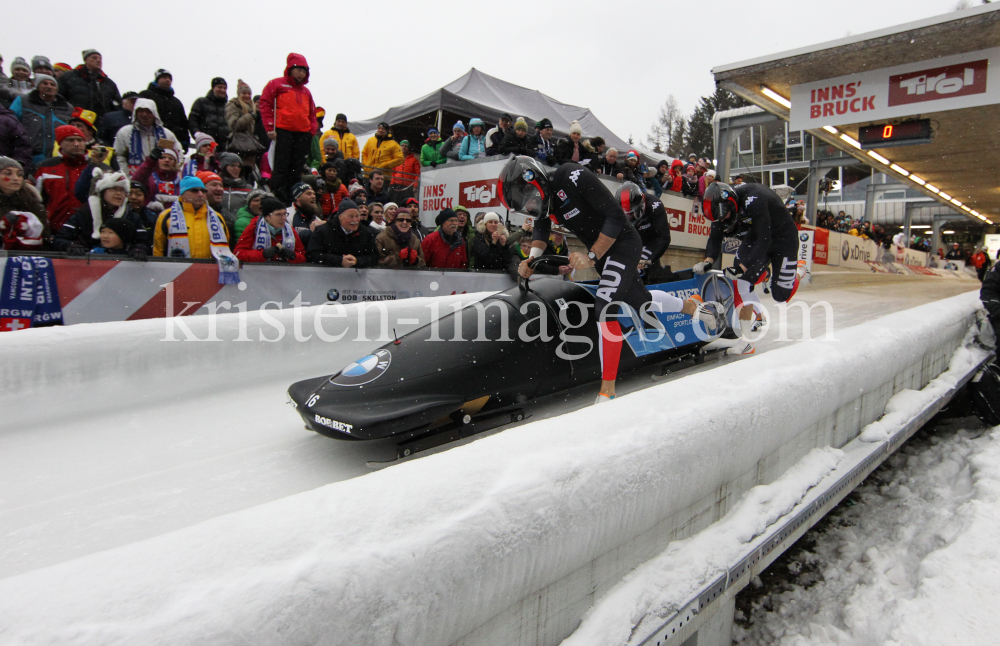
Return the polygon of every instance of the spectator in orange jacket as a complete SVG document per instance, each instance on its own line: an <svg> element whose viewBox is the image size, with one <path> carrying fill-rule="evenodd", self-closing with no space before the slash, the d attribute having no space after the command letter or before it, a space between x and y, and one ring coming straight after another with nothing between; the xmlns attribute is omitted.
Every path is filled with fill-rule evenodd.
<svg viewBox="0 0 1000 646"><path fill-rule="evenodd" d="M235 247L235 255L241 262L256 262L279 261L294 263L305 263L305 249L301 240L289 221L286 207L277 198L267 197L262 200L262 215L254 218L244 230Z"/></svg>
<svg viewBox="0 0 1000 646"><path fill-rule="evenodd" d="M399 145L392 139L387 122L378 123L376 134L367 141L362 152L362 163L366 166L386 170L394 168L404 163L403 154Z"/></svg>
<svg viewBox="0 0 1000 646"><path fill-rule="evenodd" d="M420 172L420 159L411 149L407 140L400 141L400 146L403 156L403 163L393 169L392 181L392 185L405 187L416 186L419 180Z"/></svg>
<svg viewBox="0 0 1000 646"><path fill-rule="evenodd" d="M309 67L304 55L289 53L284 75L271 81L265 86L259 103L262 122L269 138L275 142L274 162L271 169L271 188L276 196L291 203L291 187L298 182L311 150L312 139L318 129L318 122L315 115L315 104L310 91L305 87L309 80Z"/></svg>

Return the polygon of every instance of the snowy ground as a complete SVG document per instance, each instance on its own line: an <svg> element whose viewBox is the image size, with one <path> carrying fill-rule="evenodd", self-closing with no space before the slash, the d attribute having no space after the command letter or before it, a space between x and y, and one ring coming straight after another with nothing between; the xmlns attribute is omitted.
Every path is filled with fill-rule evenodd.
<svg viewBox="0 0 1000 646"><path fill-rule="evenodd" d="M288 377L270 378L263 369L258 380L230 388L214 382L198 394L162 392L155 404L104 415L82 415L39 427L2 428L0 439L4 468L0 470L0 579L92 553L146 539L225 514L368 473L367 459L385 459L389 445L336 442L304 430L300 418L284 403ZM828 301L833 307L836 330L969 290L974 283L930 280L924 282L799 292L803 302ZM593 402L589 391L535 410L533 421L563 413ZM775 328L757 345L760 353L801 339L801 321L795 314L790 317L790 341L780 341ZM618 392L625 394L653 385L648 372L623 380ZM813 316L812 334L815 339L826 331L823 316ZM113 391L93 394L114 401Z"/></svg>
<svg viewBox="0 0 1000 646"><path fill-rule="evenodd" d="M996 644L1000 633L1000 585L1000 429L983 429L975 417L933 422L877 470L820 524L799 541L738 597L737 627L733 638L741 645L822 646L845 645Z"/></svg>

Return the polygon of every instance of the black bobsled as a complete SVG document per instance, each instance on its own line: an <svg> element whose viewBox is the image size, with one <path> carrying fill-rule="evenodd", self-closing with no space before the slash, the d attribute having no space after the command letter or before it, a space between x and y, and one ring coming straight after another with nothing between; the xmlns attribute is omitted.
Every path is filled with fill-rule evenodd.
<svg viewBox="0 0 1000 646"><path fill-rule="evenodd" d="M598 328L594 321L595 284L540 278L496 294L413 331L355 361L336 374L296 382L288 390L289 399L310 429L332 438L350 440L397 439L399 457L524 418L526 401L600 380ZM655 314L662 327L649 326L635 313L618 317L625 339L619 366L622 373L651 364L700 360L699 350L723 331L708 336L701 324L682 314ZM731 322L732 286L718 271L695 277L690 271L675 274L673 282L649 286L687 298L694 294L722 303ZM536 261L565 264L565 257L542 256ZM468 424L475 432L462 432Z"/></svg>

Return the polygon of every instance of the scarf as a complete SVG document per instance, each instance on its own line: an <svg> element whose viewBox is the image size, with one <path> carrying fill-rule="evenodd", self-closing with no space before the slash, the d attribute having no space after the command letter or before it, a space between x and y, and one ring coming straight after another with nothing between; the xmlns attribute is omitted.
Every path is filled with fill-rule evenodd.
<svg viewBox="0 0 1000 646"><path fill-rule="evenodd" d="M91 212L93 229L92 236L94 240L100 240L100 229L105 219L104 212L104 205L100 197L92 194L88 199L88 204ZM107 216L107 218L122 218L128 210L128 200L126 199L113 213ZM108 205L109 211L112 206Z"/></svg>
<svg viewBox="0 0 1000 646"><path fill-rule="evenodd" d="M211 207L206 205L208 213L208 229L210 237L211 253L217 261L219 269L219 284L240 284L239 272L239 262L230 250L224 231L224 226L219 216ZM182 207L180 202L174 202L171 206L169 216L167 256L190 258L190 252L187 226Z"/></svg>
<svg viewBox="0 0 1000 646"><path fill-rule="evenodd" d="M171 179L166 179L159 176L158 171L154 171L151 175L154 183L154 195L152 199L161 203L172 202L178 199L181 174L175 171L175 177Z"/></svg>
<svg viewBox="0 0 1000 646"><path fill-rule="evenodd" d="M145 156L143 149L142 134L139 124L133 124L131 135L130 145L128 153L128 166L136 168L143 163ZM154 123L152 130L154 145L156 141L166 138L165 130L160 124Z"/></svg>
<svg viewBox="0 0 1000 646"><path fill-rule="evenodd" d="M271 227L262 215L258 220L253 248L259 250L264 250L270 247L272 238ZM286 218L283 228L279 230L281 236L281 246L294 252L295 248L295 238L291 224Z"/></svg>
<svg viewBox="0 0 1000 646"><path fill-rule="evenodd" d="M399 230L396 224L392 224L389 228L392 236L401 250L410 247L411 240L413 235L412 226L404 233Z"/></svg>
<svg viewBox="0 0 1000 646"><path fill-rule="evenodd" d="M574 143L573 145L574 147L571 159L574 162L580 162L580 148L579 143Z"/></svg>
<svg viewBox="0 0 1000 646"><path fill-rule="evenodd" d="M439 229L439 233L442 240L449 244L450 250L454 250L458 247L463 244L464 240L461 230L457 230L451 237L444 233L443 229Z"/></svg>
<svg viewBox="0 0 1000 646"><path fill-rule="evenodd" d="M31 327L42 327L63 324L63 316L52 263L48 258L34 257L8 257L4 264L2 290L0 290L0 331L14 331Z"/></svg>

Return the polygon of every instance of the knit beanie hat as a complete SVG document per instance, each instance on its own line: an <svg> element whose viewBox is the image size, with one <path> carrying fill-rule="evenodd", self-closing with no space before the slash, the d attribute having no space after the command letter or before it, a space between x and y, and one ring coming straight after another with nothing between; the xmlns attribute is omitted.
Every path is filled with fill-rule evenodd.
<svg viewBox="0 0 1000 646"><path fill-rule="evenodd" d="M542 129L548 128L552 128L553 124L549 118L542 118L538 123L539 127Z"/></svg>
<svg viewBox="0 0 1000 646"><path fill-rule="evenodd" d="M218 85L228 85L224 78L220 77L216 77L212 79L211 83L211 87L213 87L213 88Z"/></svg>
<svg viewBox="0 0 1000 646"><path fill-rule="evenodd" d="M303 182L299 182L294 185L291 190L291 193L293 200L296 200L308 190L311 188L309 185Z"/></svg>
<svg viewBox="0 0 1000 646"><path fill-rule="evenodd" d="M446 209L441 210L438 215L435 219L435 224L439 226L443 225L448 220L453 218L457 218L455 211L449 208L444 208Z"/></svg>
<svg viewBox="0 0 1000 646"><path fill-rule="evenodd" d="M180 154L176 149L172 148L163 149L163 154L172 157L179 165L180 161Z"/></svg>
<svg viewBox="0 0 1000 646"><path fill-rule="evenodd" d="M32 70L40 68L53 69L53 67L48 57L38 55L32 58L31 64Z"/></svg>
<svg viewBox="0 0 1000 646"><path fill-rule="evenodd" d="M582 135L582 128L578 121L575 120L570 123L569 133L572 134L576 133Z"/></svg>
<svg viewBox="0 0 1000 646"><path fill-rule="evenodd" d="M335 118L335 121L342 120L346 122L347 118L345 114L343 113L338 113Z"/></svg>
<svg viewBox="0 0 1000 646"><path fill-rule="evenodd" d="M515 130L521 129L520 130L528 131L528 126L526 121L522 118L518 118L514 125Z"/></svg>
<svg viewBox="0 0 1000 646"><path fill-rule="evenodd" d="M16 57L11 64L10 67L11 72L18 68L26 70L30 73L32 71L25 59L22 57Z"/></svg>
<svg viewBox="0 0 1000 646"><path fill-rule="evenodd" d="M462 121L458 120L454 125L452 129L453 130L460 130L465 133L465 127Z"/></svg>
<svg viewBox="0 0 1000 646"><path fill-rule="evenodd" d="M353 201L347 198L342 199L339 205L337 214L338 216L350 209L359 210L358 205Z"/></svg>
<svg viewBox="0 0 1000 646"><path fill-rule="evenodd" d="M86 49L88 50L83 50L82 55L83 60L86 61L86 59L90 56L94 54L101 54L95 49Z"/></svg>
<svg viewBox="0 0 1000 646"><path fill-rule="evenodd" d="M0 156L0 171L9 168L14 168L19 169L23 171L23 168L20 162L9 157Z"/></svg>
<svg viewBox="0 0 1000 646"><path fill-rule="evenodd" d="M122 241L123 245L127 247L132 244L136 232L135 227L132 222L120 217L113 217L105 220L99 227L99 229L109 229L117 234ZM99 238L99 231L97 237Z"/></svg>
<svg viewBox="0 0 1000 646"><path fill-rule="evenodd" d="M186 191L196 188L205 189L205 184L201 179L195 176L187 176L181 180L179 190L180 194L183 196Z"/></svg>
<svg viewBox="0 0 1000 646"><path fill-rule="evenodd" d="M57 143L61 144L66 137L77 136L84 139L83 133L77 127L69 125L64 125L56 128L55 131Z"/></svg>
<svg viewBox="0 0 1000 646"><path fill-rule="evenodd" d="M500 223L501 219L498 214L493 212L487 212L481 221L485 222L496 221Z"/></svg>
<svg viewBox="0 0 1000 646"><path fill-rule="evenodd" d="M158 81L160 77L166 76L170 77L172 81L172 73L168 70L163 68L159 68L155 73L154 77L154 81Z"/></svg>
<svg viewBox="0 0 1000 646"><path fill-rule="evenodd" d="M262 216L267 216L279 210L285 210L286 206L277 197L269 196L263 199L261 203L261 208Z"/></svg>
<svg viewBox="0 0 1000 646"><path fill-rule="evenodd" d="M42 81L47 81L45 80L58 84L58 81L52 76L48 74L40 73L36 72L34 76L34 81L36 89Z"/></svg>
<svg viewBox="0 0 1000 646"><path fill-rule="evenodd" d="M196 132L194 140L194 146L196 151L204 145L209 144L217 144L217 143L212 136L206 133L200 132Z"/></svg>
<svg viewBox="0 0 1000 646"><path fill-rule="evenodd" d="M439 132L436 127L431 127L427 129L427 133L428 137L431 133L439 134Z"/></svg>
<svg viewBox="0 0 1000 646"><path fill-rule="evenodd" d="M248 92L252 90L251 89L249 85L241 79L237 79L237 93L238 93L243 89L241 88L246 88Z"/></svg>
<svg viewBox="0 0 1000 646"><path fill-rule="evenodd" d="M202 181L205 186L209 183L213 181L217 181L222 183L222 178L217 174L213 172L209 171L201 171L196 173L196 177Z"/></svg>
<svg viewBox="0 0 1000 646"><path fill-rule="evenodd" d="M55 64L53 68L55 72L55 70L60 70L65 72L70 70L73 68L68 64L59 62Z"/></svg>
<svg viewBox="0 0 1000 646"><path fill-rule="evenodd" d="M130 189L136 189L142 191L143 194L148 196L148 192L149 190L147 185L141 182L134 180L130 181Z"/></svg>
<svg viewBox="0 0 1000 646"><path fill-rule="evenodd" d="M364 189L356 180L352 180L348 188L348 192L349 196L353 196L356 192L360 191L364 191Z"/></svg>
<svg viewBox="0 0 1000 646"><path fill-rule="evenodd" d="M232 164L242 164L242 160L237 154L229 152L225 152L218 156L218 159L220 167L223 168Z"/></svg>

